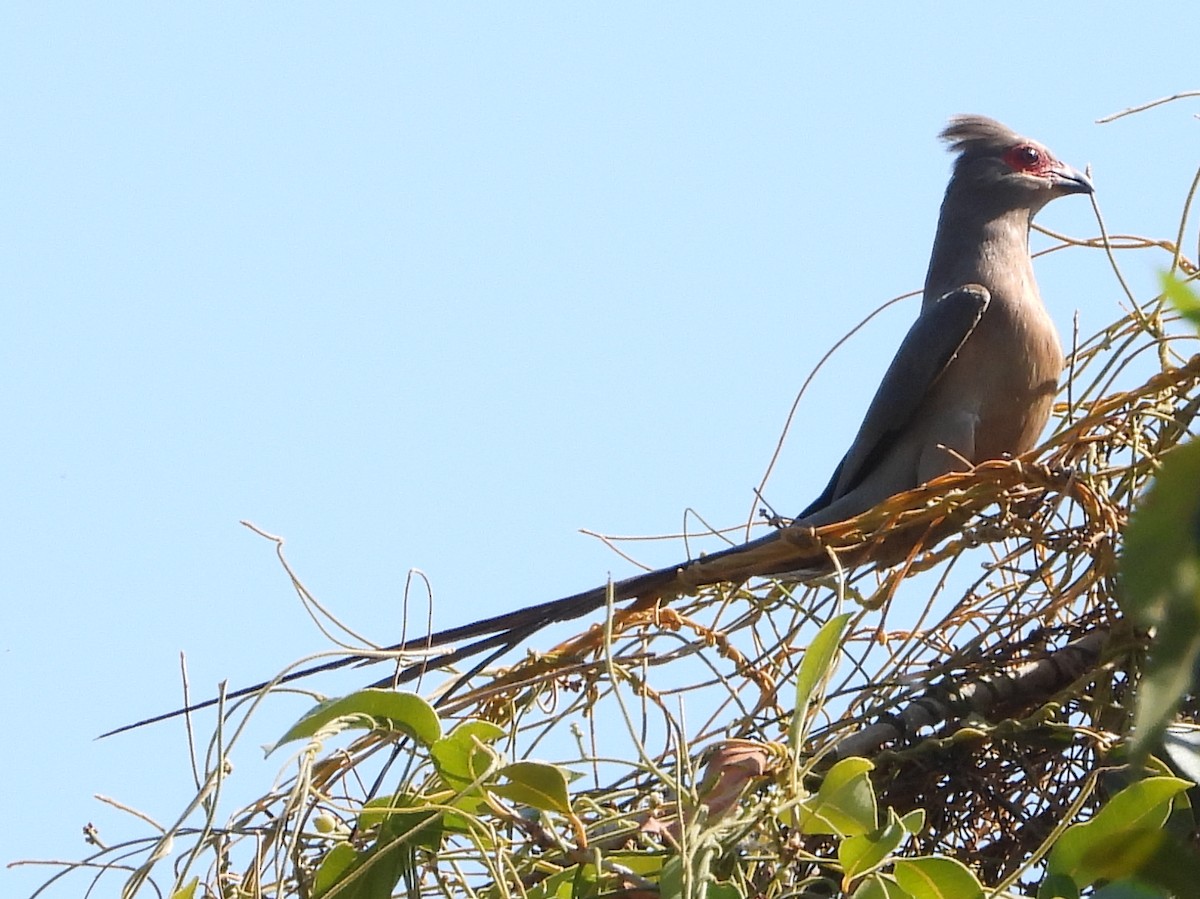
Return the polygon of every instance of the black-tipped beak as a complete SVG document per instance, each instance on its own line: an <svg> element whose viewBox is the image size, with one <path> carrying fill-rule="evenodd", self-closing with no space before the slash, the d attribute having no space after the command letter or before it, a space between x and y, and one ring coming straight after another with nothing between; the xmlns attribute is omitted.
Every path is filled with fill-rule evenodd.
<svg viewBox="0 0 1200 899"><path fill-rule="evenodd" d="M1083 173L1066 164L1059 164L1052 172L1054 186L1064 194L1074 194L1078 193L1089 194L1094 193L1095 188L1090 179Z"/></svg>

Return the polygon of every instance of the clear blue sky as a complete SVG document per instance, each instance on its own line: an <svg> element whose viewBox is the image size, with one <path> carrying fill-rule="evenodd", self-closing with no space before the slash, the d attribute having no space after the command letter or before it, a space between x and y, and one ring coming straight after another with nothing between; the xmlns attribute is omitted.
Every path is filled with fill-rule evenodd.
<svg viewBox="0 0 1200 899"><path fill-rule="evenodd" d="M1091 164L1111 230L1170 237L1200 146L1196 101L1099 127L1094 119L1138 102L1198 86L1190 2L1137 11L1127 4L1094 4L1093 9L835 4L77 4L7 3L0 12L3 331L3 609L3 860L82 856L81 826L92 820L110 843L145 830L90 797L107 793L168 821L190 794L182 725L176 722L95 743L99 732L179 704L178 653L186 650L196 695L267 678L293 659L328 647L301 610L269 544L238 525L243 518L286 537L291 561L314 593L348 622L382 643L397 638L406 572L417 566L432 580L439 627L585 588L634 570L578 528L621 534L677 532L689 505L722 526L744 521L796 389L824 350L872 307L920 285L950 159L934 136L953 112L985 112L1047 143L1075 166ZM858 337L806 398L767 496L781 513L795 513L824 485L915 308L909 302ZM1119 298L1101 253L1064 253L1038 263L1044 296L1065 334L1077 310L1085 335L1116 316ZM1049 207L1042 223L1082 237L1097 233L1088 202L1075 197ZM230 789L246 798L263 788L279 765L248 752ZM0 894L26 896L50 870L0 871ZM269 742L304 703L283 704L256 741ZM1153 284L1153 256L1130 258L1135 288ZM678 560L678 543L638 551L651 564ZM51 895L78 896L80 879Z"/></svg>

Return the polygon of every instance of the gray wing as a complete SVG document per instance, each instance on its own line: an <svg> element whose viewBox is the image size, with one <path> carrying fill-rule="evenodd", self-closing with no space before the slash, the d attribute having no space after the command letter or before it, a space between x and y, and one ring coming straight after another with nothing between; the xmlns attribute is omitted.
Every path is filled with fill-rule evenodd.
<svg viewBox="0 0 1200 899"><path fill-rule="evenodd" d="M968 284L946 294L923 310L906 335L879 386L852 445L835 470L826 488L797 518L802 518L820 510L859 485L906 427L919 407L978 324L991 299L988 290L979 284Z"/></svg>

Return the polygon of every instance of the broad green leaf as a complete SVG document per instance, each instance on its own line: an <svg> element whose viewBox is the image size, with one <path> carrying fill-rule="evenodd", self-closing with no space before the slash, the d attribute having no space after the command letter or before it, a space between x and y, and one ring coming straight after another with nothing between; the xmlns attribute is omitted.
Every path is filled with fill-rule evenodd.
<svg viewBox="0 0 1200 899"><path fill-rule="evenodd" d="M198 882L198 877L194 877L187 884L171 894L170 899L193 899Z"/></svg>
<svg viewBox="0 0 1200 899"><path fill-rule="evenodd" d="M415 869L416 849L436 850L441 844L440 811L409 804L413 798L399 793L396 797L384 797L369 803L359 814L359 827L379 825L374 842L368 850L360 853L338 872L324 893L317 894L317 899L382 899L392 896L399 881Z"/></svg>
<svg viewBox="0 0 1200 899"><path fill-rule="evenodd" d="M482 847L486 844L491 845L490 840L480 834L477 814L486 804L481 797L477 797L472 801L465 797L459 801L456 801L453 806L460 809L462 813L443 809L441 820L441 828L444 833L470 834L478 846Z"/></svg>
<svg viewBox="0 0 1200 899"><path fill-rule="evenodd" d="M505 736L509 732L492 722L478 719L469 719L458 724L451 731L448 737L459 739L475 739L484 744L491 745Z"/></svg>
<svg viewBox="0 0 1200 899"><path fill-rule="evenodd" d="M953 858L928 856L924 857L897 859L892 873L899 885L915 899L980 899L984 895L982 886L976 877L965 865Z"/></svg>
<svg viewBox="0 0 1200 899"><path fill-rule="evenodd" d="M497 773L507 778L508 782L490 787L493 792L514 802L545 811L570 812L567 775L563 768L544 763L528 761L510 763Z"/></svg>
<svg viewBox="0 0 1200 899"><path fill-rule="evenodd" d="M415 867L415 854L412 847L402 840L379 845L360 855L350 867L341 875L319 899L385 899L392 896L401 879Z"/></svg>
<svg viewBox="0 0 1200 899"><path fill-rule="evenodd" d="M619 866L648 879L659 879L668 857L658 852L620 851L613 851L604 853L605 862L615 866Z"/></svg>
<svg viewBox="0 0 1200 899"><path fill-rule="evenodd" d="M358 853L349 842L340 842L333 846L321 861L315 873L312 888L313 899L320 899L354 863L358 857Z"/></svg>
<svg viewBox="0 0 1200 899"><path fill-rule="evenodd" d="M488 769L496 763L498 755L479 744L491 744L505 735L506 731L491 722L472 720L462 723L453 729L450 734L436 741L430 748L430 754L438 771L451 787L460 789L486 775Z"/></svg>
<svg viewBox="0 0 1200 899"><path fill-rule="evenodd" d="M1081 888L1089 886L1102 876L1111 879L1125 872L1113 870L1112 865L1137 865L1157 849L1144 836L1159 831L1169 814L1172 799L1190 785L1188 781L1170 777L1150 777L1135 783L1117 793L1090 821L1070 826L1058 840L1048 858L1047 874L1068 876ZM1124 842L1128 854L1118 852Z"/></svg>
<svg viewBox="0 0 1200 899"><path fill-rule="evenodd" d="M1114 880L1140 873L1165 844L1168 835L1162 828L1120 831L1099 838L1085 850L1082 859L1082 869L1071 873L1073 878L1082 885L1089 885L1098 881Z"/></svg>
<svg viewBox="0 0 1200 899"><path fill-rule="evenodd" d="M1179 839L1167 829L1144 828L1139 830L1112 833L1089 848L1084 858L1085 869L1080 876L1079 887L1086 887L1088 879L1105 883L1136 883L1154 890L1153 894L1176 899L1200 899L1200 879L1196 878L1197 861L1190 833ZM1041 897L1059 896L1063 891L1054 894L1044 889L1038 892Z"/></svg>
<svg viewBox="0 0 1200 899"><path fill-rule="evenodd" d="M911 894L901 888L897 882L889 876L877 874L872 874L861 882L852 895L852 899L912 899Z"/></svg>
<svg viewBox="0 0 1200 899"><path fill-rule="evenodd" d="M874 766L866 759L851 757L837 762L826 774L817 794L806 799L800 805L800 825L803 832L809 834L834 834L840 836L850 836L868 833L878 826L877 805L869 775Z"/></svg>
<svg viewBox="0 0 1200 899"><path fill-rule="evenodd" d="M421 797L402 792L391 796L379 797L366 803L358 814L356 830L367 831L380 827L381 840L385 832L393 839L400 838L427 849L435 850L440 846L441 826L437 820L442 811L439 807L432 807Z"/></svg>
<svg viewBox="0 0 1200 899"><path fill-rule="evenodd" d="M378 689L366 689L344 697L328 700L320 703L298 720L276 744L268 749L268 754L283 744L296 740L310 738L337 721L345 728L384 729L402 732L428 746L441 737L441 724L432 706L417 694Z"/></svg>
<svg viewBox="0 0 1200 899"><path fill-rule="evenodd" d="M1119 600L1123 610L1138 626L1155 629L1155 638L1138 688L1133 750L1140 755L1156 743L1174 713L1180 698L1193 687L1193 675L1200 657L1200 440L1177 447L1165 456L1155 481L1134 512L1126 533L1120 564L1121 588Z"/></svg>
<svg viewBox="0 0 1200 899"><path fill-rule="evenodd" d="M838 859L844 873L843 889L847 889L850 884L859 877L881 866L899 846L905 837L905 830L894 810L889 809L889 821L885 826L865 834L847 837L840 842L838 848Z"/></svg>
<svg viewBox="0 0 1200 899"><path fill-rule="evenodd" d="M847 624L852 616L850 612L833 617L822 626L803 655L797 676L795 709L789 732L789 739L793 753L799 753L806 736L806 725L808 718L808 708L820 685L832 670Z"/></svg>

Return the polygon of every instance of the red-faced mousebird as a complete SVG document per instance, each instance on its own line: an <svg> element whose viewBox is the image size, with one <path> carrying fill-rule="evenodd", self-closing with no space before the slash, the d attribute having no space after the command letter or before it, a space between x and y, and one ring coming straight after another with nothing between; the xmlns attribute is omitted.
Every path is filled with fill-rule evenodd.
<svg viewBox="0 0 1200 899"><path fill-rule="evenodd" d="M889 366L852 443L823 492L791 524L811 529L851 518L885 500L946 473L1032 449L1046 424L1064 360L1056 329L1039 296L1029 250L1029 230L1034 217L1049 201L1068 194L1090 194L1094 187L1085 175L1060 161L1046 147L985 116L954 116L941 135L957 156L941 208L919 314ZM795 571L825 573L810 559L763 566L761 550L780 538L778 532L708 556L405 642L388 649L422 651L445 646L446 651L403 669L375 686L402 683L424 672L493 650L475 672L550 623L575 619L604 607L610 601L645 606L732 576L726 563L715 580L706 580L699 565L745 557L745 577ZM366 660L362 656L350 656L289 674L282 682ZM215 704L212 700L118 729L114 733ZM263 690L265 683L227 694L229 699ZM897 560L890 558L854 559L888 565Z"/></svg>

